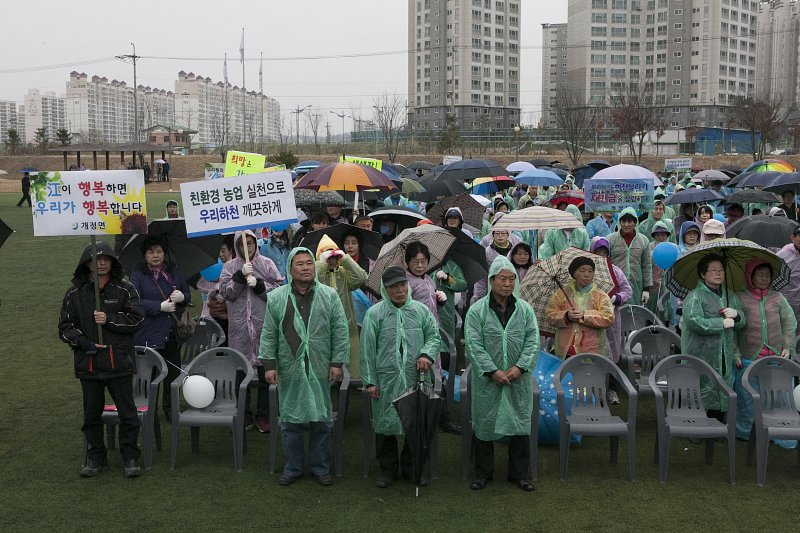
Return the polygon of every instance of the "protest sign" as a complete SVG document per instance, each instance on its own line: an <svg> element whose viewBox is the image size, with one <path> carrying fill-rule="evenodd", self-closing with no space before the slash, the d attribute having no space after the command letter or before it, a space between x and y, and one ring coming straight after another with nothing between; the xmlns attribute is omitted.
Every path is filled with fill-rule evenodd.
<svg viewBox="0 0 800 533"><path fill-rule="evenodd" d="M290 170L264 172L214 180L204 180L181 184L181 195L188 237L192 237L229 232L257 227L291 223L296 221L296 212L294 194Z"/></svg>
<svg viewBox="0 0 800 533"><path fill-rule="evenodd" d="M641 179L589 179L584 181L584 198L586 212L611 211L618 212L627 207L631 207L638 211L652 211L654 200L654 185L651 177Z"/></svg>
<svg viewBox="0 0 800 533"><path fill-rule="evenodd" d="M445 155L444 157L443 155L443 160L442 164L445 165L462 160L462 156L452 155Z"/></svg>
<svg viewBox="0 0 800 533"><path fill-rule="evenodd" d="M102 171L69 171L41 172L32 179L31 186L34 236L99 235L147 233L146 207L144 175L142 170L106 170Z"/></svg>
<svg viewBox="0 0 800 533"><path fill-rule="evenodd" d="M228 151L227 153L224 173L224 177L228 177L242 175L246 174L263 173L266 159L266 155L234 151Z"/></svg>
<svg viewBox="0 0 800 533"><path fill-rule="evenodd" d="M208 163L208 162L204 164L204 179L216 179L224 176L225 163Z"/></svg>
<svg viewBox="0 0 800 533"><path fill-rule="evenodd" d="M692 167L692 158L690 157L688 158L683 158L665 159L664 168L665 172L680 171L690 171Z"/></svg>
<svg viewBox="0 0 800 533"><path fill-rule="evenodd" d="M355 156L342 155L344 156L340 156L340 162L350 162L372 167L380 171L382 168L383 162L379 159L368 158Z"/></svg>

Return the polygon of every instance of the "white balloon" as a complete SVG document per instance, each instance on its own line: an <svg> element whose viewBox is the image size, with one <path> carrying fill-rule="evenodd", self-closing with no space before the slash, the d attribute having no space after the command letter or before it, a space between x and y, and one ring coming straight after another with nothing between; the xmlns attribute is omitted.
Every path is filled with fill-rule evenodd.
<svg viewBox="0 0 800 533"><path fill-rule="evenodd" d="M215 395L215 391L214 386L210 380L203 376L199 375L190 375L184 382L182 389L185 400L193 407L200 409L205 408L213 402Z"/></svg>
<svg viewBox="0 0 800 533"><path fill-rule="evenodd" d="M800 385L799 385L795 387L793 391L793 395L795 407L799 412L800 410Z"/></svg>

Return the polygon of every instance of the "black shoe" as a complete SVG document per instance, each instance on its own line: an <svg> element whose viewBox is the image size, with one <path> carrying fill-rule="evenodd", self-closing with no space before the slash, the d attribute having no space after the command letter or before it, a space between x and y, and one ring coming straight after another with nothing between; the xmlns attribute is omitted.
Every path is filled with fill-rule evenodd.
<svg viewBox="0 0 800 533"><path fill-rule="evenodd" d="M124 461L124 469L123 467L125 477L131 478L135 478L141 476L141 469L137 458L132 458Z"/></svg>
<svg viewBox="0 0 800 533"><path fill-rule="evenodd" d="M376 482L376 486L379 488L387 488L393 485L394 481L394 479L390 477L384 476L380 476Z"/></svg>
<svg viewBox="0 0 800 533"><path fill-rule="evenodd" d="M527 480L522 479L515 482L516 486L522 490L527 492L534 491L534 487L533 483Z"/></svg>
<svg viewBox="0 0 800 533"><path fill-rule="evenodd" d="M281 474L278 480L278 485L285 486L293 484L293 483L304 476L301 475L294 476L289 474Z"/></svg>
<svg viewBox="0 0 800 533"><path fill-rule="evenodd" d="M480 479L476 479L471 483L470 488L473 490L483 490L489 482L489 480L487 479L482 479L478 478Z"/></svg>
<svg viewBox="0 0 800 533"><path fill-rule="evenodd" d="M414 480L413 475L409 472L403 472L402 476L404 480L406 480L413 484L414 484ZM430 485L430 480L424 474L420 480L419 486L426 487Z"/></svg>
<svg viewBox="0 0 800 533"><path fill-rule="evenodd" d="M330 474L325 474L321 475L312 475L312 479L322 486L329 486L333 485L334 480Z"/></svg>
<svg viewBox="0 0 800 533"><path fill-rule="evenodd" d="M463 430L462 426L458 424L451 420L440 423L439 428L442 432L453 434L460 435L462 434Z"/></svg>
<svg viewBox="0 0 800 533"><path fill-rule="evenodd" d="M92 477L98 474L100 471L108 469L109 465L108 464L107 459L100 460L88 459L86 464L81 467L79 472L80 476L85 477Z"/></svg>

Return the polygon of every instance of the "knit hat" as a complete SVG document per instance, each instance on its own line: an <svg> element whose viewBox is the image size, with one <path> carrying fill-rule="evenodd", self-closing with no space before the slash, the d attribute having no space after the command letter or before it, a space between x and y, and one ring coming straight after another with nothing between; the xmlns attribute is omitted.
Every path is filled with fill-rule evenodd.
<svg viewBox="0 0 800 533"><path fill-rule="evenodd" d="M593 260L587 257L583 256L579 256L574 259L570 264L568 269L570 276L574 278L575 271L581 267L586 265L591 266L594 270L595 264Z"/></svg>

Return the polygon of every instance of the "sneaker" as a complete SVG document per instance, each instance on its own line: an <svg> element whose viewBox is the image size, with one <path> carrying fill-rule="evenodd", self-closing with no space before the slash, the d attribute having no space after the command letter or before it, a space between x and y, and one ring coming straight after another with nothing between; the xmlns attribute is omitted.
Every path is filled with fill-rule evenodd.
<svg viewBox="0 0 800 533"><path fill-rule="evenodd" d="M245 430L250 430L254 428L254 418L250 415L245 415L244 420L244 426Z"/></svg>
<svg viewBox="0 0 800 533"><path fill-rule="evenodd" d="M270 425L268 417L264 416L257 416L255 419L255 424L258 428L261 433L269 433L270 429Z"/></svg>
<svg viewBox="0 0 800 533"><path fill-rule="evenodd" d="M615 405L620 404L620 400L618 395L615 391L611 390L609 390L607 394L607 399L610 404Z"/></svg>
<svg viewBox="0 0 800 533"><path fill-rule="evenodd" d="M132 458L125 461L124 466L124 473L125 477L131 478L135 478L141 476L141 469L138 460L134 458Z"/></svg>
<svg viewBox="0 0 800 533"><path fill-rule="evenodd" d="M81 467L79 472L80 476L85 477L92 477L98 474L102 470L108 469L108 464L107 459L100 460L88 459L86 464Z"/></svg>

